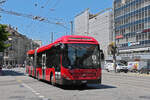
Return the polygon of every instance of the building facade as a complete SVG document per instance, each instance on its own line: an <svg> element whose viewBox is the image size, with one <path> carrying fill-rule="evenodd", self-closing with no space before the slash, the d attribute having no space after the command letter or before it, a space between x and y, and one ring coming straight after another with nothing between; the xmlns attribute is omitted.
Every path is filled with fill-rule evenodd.
<svg viewBox="0 0 150 100"><path fill-rule="evenodd" d="M42 45L42 41L40 40L33 40L34 43L37 44L41 47Z"/></svg>
<svg viewBox="0 0 150 100"><path fill-rule="evenodd" d="M112 28L114 27L112 25L113 21L113 17L111 9L107 9L100 12L96 14L91 14L89 13L89 9L86 9L86 10L76 16L74 22L74 34L80 35L91 36L95 38L99 43L101 47L101 48L103 51L105 58L106 59L108 59L108 55L107 50L109 43L111 43L113 40L112 32L113 32Z"/></svg>
<svg viewBox="0 0 150 100"><path fill-rule="evenodd" d="M113 4L114 12L114 31L115 41L119 50L119 56L120 56L122 60L132 61L133 60L144 60L150 59L150 0L114 0Z"/></svg>
<svg viewBox="0 0 150 100"><path fill-rule="evenodd" d="M35 43L32 39L27 38L26 36L21 34L17 32L17 29L15 29L10 26L9 25L7 29L8 31L11 35L9 36L8 41L6 41L7 44L8 42L11 46L6 49L5 50L3 54L3 64L6 66L13 66L20 65L24 64L24 62L26 58L26 54L28 50L37 48L38 46L39 48L39 44Z"/></svg>

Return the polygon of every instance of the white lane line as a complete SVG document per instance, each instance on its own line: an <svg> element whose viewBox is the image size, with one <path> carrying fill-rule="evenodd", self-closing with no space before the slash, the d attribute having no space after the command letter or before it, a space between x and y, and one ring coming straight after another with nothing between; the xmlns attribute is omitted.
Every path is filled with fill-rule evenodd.
<svg viewBox="0 0 150 100"><path fill-rule="evenodd" d="M23 86L31 90L32 88L27 85L28 84L22 83Z"/></svg>
<svg viewBox="0 0 150 100"><path fill-rule="evenodd" d="M32 88L26 84L24 83L20 84L22 85L30 90L36 95L40 98L43 98L43 100L49 100L47 97L46 99L43 95L39 95L41 94L37 92Z"/></svg>
<svg viewBox="0 0 150 100"><path fill-rule="evenodd" d="M41 94L37 92L34 94L39 95Z"/></svg>
<svg viewBox="0 0 150 100"><path fill-rule="evenodd" d="M34 93L36 93L36 91L31 91Z"/></svg>
<svg viewBox="0 0 150 100"><path fill-rule="evenodd" d="M44 98L44 96L40 95L41 94L37 92L32 88L26 84L24 83L22 83L22 85L32 91L34 94L39 95L38 97L40 98Z"/></svg>
<svg viewBox="0 0 150 100"><path fill-rule="evenodd" d="M43 98L45 97L41 95L40 97L39 95L39 98Z"/></svg>
<svg viewBox="0 0 150 100"><path fill-rule="evenodd" d="M22 84L23 86L27 88L33 92L37 92L32 88L27 85L28 84L23 83Z"/></svg>

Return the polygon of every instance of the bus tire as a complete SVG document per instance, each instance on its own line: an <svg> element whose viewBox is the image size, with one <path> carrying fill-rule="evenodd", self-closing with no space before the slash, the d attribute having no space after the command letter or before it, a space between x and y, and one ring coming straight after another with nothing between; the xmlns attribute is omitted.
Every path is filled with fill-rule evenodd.
<svg viewBox="0 0 150 100"><path fill-rule="evenodd" d="M40 82L39 71L37 74L37 80L39 80Z"/></svg>
<svg viewBox="0 0 150 100"><path fill-rule="evenodd" d="M83 83L82 85L81 83L81 87L87 87L87 83Z"/></svg>
<svg viewBox="0 0 150 100"><path fill-rule="evenodd" d="M54 81L54 75L52 74L51 73L50 82L54 87L56 85Z"/></svg>

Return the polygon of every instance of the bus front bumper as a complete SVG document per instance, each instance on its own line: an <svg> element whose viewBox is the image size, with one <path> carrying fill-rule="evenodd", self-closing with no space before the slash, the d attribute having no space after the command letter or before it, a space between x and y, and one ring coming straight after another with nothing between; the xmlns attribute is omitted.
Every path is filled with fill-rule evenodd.
<svg viewBox="0 0 150 100"><path fill-rule="evenodd" d="M101 78L96 80L68 80L64 78L61 80L61 84L64 85L76 85L89 84L101 84Z"/></svg>

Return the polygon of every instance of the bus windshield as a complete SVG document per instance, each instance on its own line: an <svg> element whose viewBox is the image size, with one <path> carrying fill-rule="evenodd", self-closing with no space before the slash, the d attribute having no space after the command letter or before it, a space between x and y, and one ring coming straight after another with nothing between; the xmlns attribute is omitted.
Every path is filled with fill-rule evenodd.
<svg viewBox="0 0 150 100"><path fill-rule="evenodd" d="M66 44L65 47L63 54L63 58L62 59L63 65L64 67L73 69L76 68L84 69L95 68L99 68L100 66L100 61L99 46L95 44Z"/></svg>

